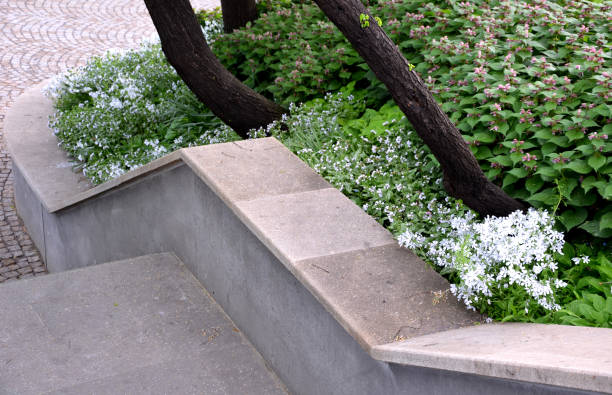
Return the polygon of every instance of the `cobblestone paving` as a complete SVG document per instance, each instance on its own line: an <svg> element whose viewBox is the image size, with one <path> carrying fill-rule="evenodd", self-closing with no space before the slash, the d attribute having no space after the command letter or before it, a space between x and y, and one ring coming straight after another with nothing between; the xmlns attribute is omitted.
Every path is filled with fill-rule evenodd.
<svg viewBox="0 0 612 395"><path fill-rule="evenodd" d="M15 210L13 186L12 163L3 140L3 124L6 111L18 95L26 88L58 73L85 63L90 56L112 48L134 48L141 39L150 37L155 31L142 0L0 0L0 223L0 283L45 274L46 269L38 251L32 242ZM191 0L193 8L211 8L219 5L218 0Z"/></svg>

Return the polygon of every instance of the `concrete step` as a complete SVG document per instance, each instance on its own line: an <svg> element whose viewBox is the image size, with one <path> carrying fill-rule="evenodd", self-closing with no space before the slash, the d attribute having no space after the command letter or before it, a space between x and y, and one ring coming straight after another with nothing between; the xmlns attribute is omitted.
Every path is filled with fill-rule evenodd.
<svg viewBox="0 0 612 395"><path fill-rule="evenodd" d="M0 393L5 394L205 394L286 394L283 384L266 366L264 361L197 280L174 255L165 253L144 256L0 285Z"/></svg>

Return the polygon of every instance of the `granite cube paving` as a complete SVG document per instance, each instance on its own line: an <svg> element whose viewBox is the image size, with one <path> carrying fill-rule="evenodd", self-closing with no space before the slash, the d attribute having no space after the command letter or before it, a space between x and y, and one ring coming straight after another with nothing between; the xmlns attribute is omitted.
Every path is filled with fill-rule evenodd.
<svg viewBox="0 0 612 395"><path fill-rule="evenodd" d="M0 393L27 395L46 393L79 394L89 393L170 394L286 394L284 387L272 371L267 369L265 362L195 278L173 254L164 253L146 256L0 285L0 362Z"/></svg>

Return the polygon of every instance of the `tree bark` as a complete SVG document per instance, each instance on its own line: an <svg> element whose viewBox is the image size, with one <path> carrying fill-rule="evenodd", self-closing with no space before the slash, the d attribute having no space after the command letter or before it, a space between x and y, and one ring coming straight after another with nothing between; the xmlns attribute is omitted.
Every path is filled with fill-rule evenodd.
<svg viewBox="0 0 612 395"><path fill-rule="evenodd" d="M239 28L246 26L247 22L251 22L257 18L257 12L255 0L221 0L221 7L225 33L230 33Z"/></svg>
<svg viewBox="0 0 612 395"><path fill-rule="evenodd" d="M412 71L409 63L367 10L360 0L313 0L346 37L375 74L387 87L395 101L439 162L443 171L445 188L450 195L463 200L466 205L482 215L505 216L514 211L526 209L523 204L507 195L499 187L488 180L480 168L477 161L459 131L441 109L416 72ZM361 14L369 16L369 26L362 26L360 19Z"/></svg>
<svg viewBox="0 0 612 395"><path fill-rule="evenodd" d="M161 40L162 49L170 63L192 91L212 112L233 129L242 137L246 138L249 129L265 126L281 117L285 110L243 84L220 63L208 46L199 24L188 0L144 0Z"/></svg>

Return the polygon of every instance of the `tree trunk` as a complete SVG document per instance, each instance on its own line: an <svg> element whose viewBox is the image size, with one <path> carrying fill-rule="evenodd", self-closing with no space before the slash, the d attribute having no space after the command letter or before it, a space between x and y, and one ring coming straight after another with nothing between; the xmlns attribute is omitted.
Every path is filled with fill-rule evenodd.
<svg viewBox="0 0 612 395"><path fill-rule="evenodd" d="M450 195L463 200L466 205L482 215L504 216L514 211L525 209L523 204L508 196L497 186L488 180L480 168L477 161L459 131L441 109L416 72L412 71L410 65L396 46L368 12L360 0L314 0L321 9L346 37L375 74L388 88L393 98L417 132L438 160L443 170L445 188ZM360 20L362 15L369 15L368 26Z"/></svg>
<svg viewBox="0 0 612 395"><path fill-rule="evenodd" d="M246 26L247 22L251 22L257 18L257 12L255 0L221 0L221 7L225 33L230 33L239 28Z"/></svg>
<svg viewBox="0 0 612 395"><path fill-rule="evenodd" d="M161 40L162 49L170 63L192 91L211 111L240 135L245 138L249 129L265 126L281 117L286 110L257 93L242 83L226 69L222 65L211 51L207 44L195 15L188 0L167 1L163 0L144 0Z"/></svg>

